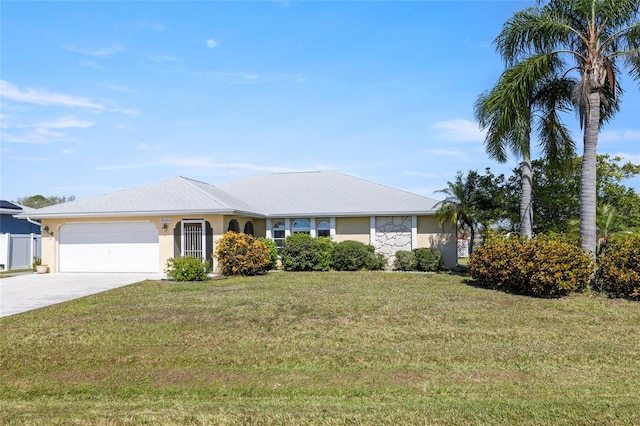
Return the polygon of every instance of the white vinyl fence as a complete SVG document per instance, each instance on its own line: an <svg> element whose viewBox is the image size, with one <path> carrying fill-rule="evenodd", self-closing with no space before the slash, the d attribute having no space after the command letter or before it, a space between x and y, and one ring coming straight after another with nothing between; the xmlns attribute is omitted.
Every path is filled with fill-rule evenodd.
<svg viewBox="0 0 640 426"><path fill-rule="evenodd" d="M10 270L27 269L31 268L35 257L41 258L41 236L36 234L10 234L0 234L0 270Z"/></svg>

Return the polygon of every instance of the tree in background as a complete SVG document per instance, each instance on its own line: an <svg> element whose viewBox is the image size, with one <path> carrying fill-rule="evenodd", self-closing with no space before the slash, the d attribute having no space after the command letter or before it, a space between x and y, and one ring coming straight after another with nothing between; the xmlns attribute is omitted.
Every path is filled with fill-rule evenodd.
<svg viewBox="0 0 640 426"><path fill-rule="evenodd" d="M60 197L56 196L51 196L47 197L40 195L35 195L27 197L18 198L15 202L24 206L34 208L40 208L52 205L59 204L75 200L75 196L70 196L68 197L64 196Z"/></svg>
<svg viewBox="0 0 640 426"><path fill-rule="evenodd" d="M553 162L562 163L563 159L574 156L575 145L560 118L559 113L570 109L571 94L576 81L555 74L559 64L557 58L550 57L548 61L538 61L532 64L525 61L507 69L493 88L479 96L475 104L475 115L481 127L488 130L485 140L485 149L491 158L502 163L507 162L507 150L522 159L520 177L520 235L531 238L533 232L533 199L532 195L533 175L531 153L531 133L534 126L539 136L539 143L545 155Z"/></svg>
<svg viewBox="0 0 640 426"><path fill-rule="evenodd" d="M450 223L456 226L459 233L465 236L469 232L470 242L470 251L473 250L476 232L483 231L500 220L505 215L504 202L505 193L502 188L504 181L504 175L494 176L487 167L485 175L481 175L475 171L469 171L465 176L460 170L457 174L455 180L447 182L447 188L437 191L446 195L445 199L436 204L435 218L442 227L446 223Z"/></svg>
<svg viewBox="0 0 640 426"><path fill-rule="evenodd" d="M532 162L533 172L536 177L533 187L534 196L537 201L534 206L534 233L571 232L571 221L577 219L580 213L579 201L577 196L580 187L581 157L574 157L563 170L549 163L548 159L537 159ZM624 226L628 228L640 228L640 197L633 189L622 184L626 180L640 176L640 166L629 162L623 163L621 158L607 155L597 155L597 195L598 205L610 205L620 214ZM512 201L518 199L520 191L519 169L515 169L504 185L504 196L507 201L507 217L517 218L517 205Z"/></svg>
<svg viewBox="0 0 640 426"><path fill-rule="evenodd" d="M517 12L505 24L496 42L499 51L510 67L525 62L532 67L553 57L559 58L558 74L578 70L579 80L573 95L573 100L579 112L580 124L584 131L583 144L584 151L583 156L580 187L580 235L582 239L582 248L587 252L594 252L596 248L596 200L597 196L596 173L596 158L598 138L603 116L603 99L607 104L623 92L615 76L620 73L619 66L624 64L634 78L640 79L640 24L638 20L640 0L550 0L543 6L530 8ZM617 109L617 103L612 106L611 114ZM564 59L569 59L574 65L569 66Z"/></svg>

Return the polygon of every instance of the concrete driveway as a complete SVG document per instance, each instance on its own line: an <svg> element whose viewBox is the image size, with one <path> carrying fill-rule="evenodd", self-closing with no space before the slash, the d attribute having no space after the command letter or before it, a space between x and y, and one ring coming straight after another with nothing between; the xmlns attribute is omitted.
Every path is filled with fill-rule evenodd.
<svg viewBox="0 0 640 426"><path fill-rule="evenodd" d="M116 273L52 273L42 274L28 273L0 279L0 317L4 317L78 298L123 286L149 279L162 279L164 274Z"/></svg>

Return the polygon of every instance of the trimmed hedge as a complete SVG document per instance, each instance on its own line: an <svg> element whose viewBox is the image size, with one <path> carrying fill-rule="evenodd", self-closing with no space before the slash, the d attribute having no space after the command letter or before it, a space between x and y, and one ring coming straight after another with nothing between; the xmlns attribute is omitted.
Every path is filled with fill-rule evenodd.
<svg viewBox="0 0 640 426"><path fill-rule="evenodd" d="M469 259L469 272L472 278L483 286L496 288L511 292L544 297L553 297L564 296L571 292L583 291L589 285L595 266L595 261L577 245L559 237L550 237L542 235L531 239L524 240L518 237L488 237L484 244L476 249Z"/></svg>
<svg viewBox="0 0 640 426"><path fill-rule="evenodd" d="M417 267L417 262L416 257L414 252L401 250L395 253L395 259L393 265L394 270L407 271L415 271Z"/></svg>
<svg viewBox="0 0 640 426"><path fill-rule="evenodd" d="M340 271L356 271L364 269L373 270L383 270L386 266L386 260L382 254L376 254L373 246L367 245L357 241L347 240L336 244L334 248L332 261L333 269Z"/></svg>
<svg viewBox="0 0 640 426"><path fill-rule="evenodd" d="M418 271L429 272L435 272L443 269L443 260L441 252L437 249L431 248L417 248L413 250L416 260L416 268Z"/></svg>
<svg viewBox="0 0 640 426"><path fill-rule="evenodd" d="M441 252L437 249L431 248L418 248L411 251L397 251L395 254L395 258L393 266L395 270L408 271L413 271L434 272L442 270L444 266L444 264Z"/></svg>
<svg viewBox="0 0 640 426"><path fill-rule="evenodd" d="M331 269L331 263L333 244L329 238L313 238L308 234L302 233L298 233L290 236L285 239L281 255L283 269L287 271L327 271Z"/></svg>
<svg viewBox="0 0 640 426"><path fill-rule="evenodd" d="M271 261L270 253L268 247L262 242L247 234L230 231L225 233L221 239L217 241L215 256L218 261L218 268L221 274L226 276L237 275L250 276L265 273L269 268Z"/></svg>
<svg viewBox="0 0 640 426"><path fill-rule="evenodd" d="M605 292L611 297L616 297L627 298L633 300L640 300L640 235L636 235L631 237L626 238L609 243L605 251L598 259L599 267L597 278L597 284L600 289Z"/></svg>
<svg viewBox="0 0 640 426"><path fill-rule="evenodd" d="M177 281L202 281L206 280L211 269L208 262L203 262L201 259L189 256L173 258L168 259L165 271L169 279Z"/></svg>

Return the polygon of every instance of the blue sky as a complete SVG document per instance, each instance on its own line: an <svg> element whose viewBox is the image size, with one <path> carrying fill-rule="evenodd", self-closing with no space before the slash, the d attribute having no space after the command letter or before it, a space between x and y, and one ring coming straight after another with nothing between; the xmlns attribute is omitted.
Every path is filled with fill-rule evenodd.
<svg viewBox="0 0 640 426"><path fill-rule="evenodd" d="M215 183L260 173L307 170L336 170L431 197L461 170L508 172L518 164L515 158L503 166L489 159L483 149L483 136L473 118L473 103L479 94L493 86L504 67L491 42L514 11L533 5L534 1L364 2L3 2L0 6L1 26L0 88L1 198L10 200L36 194L82 198L179 176ZM640 97L637 84L626 78L622 111L601 135L599 150L640 164ZM581 136L574 113L566 117L581 152ZM626 183L640 190L640 179Z"/></svg>

